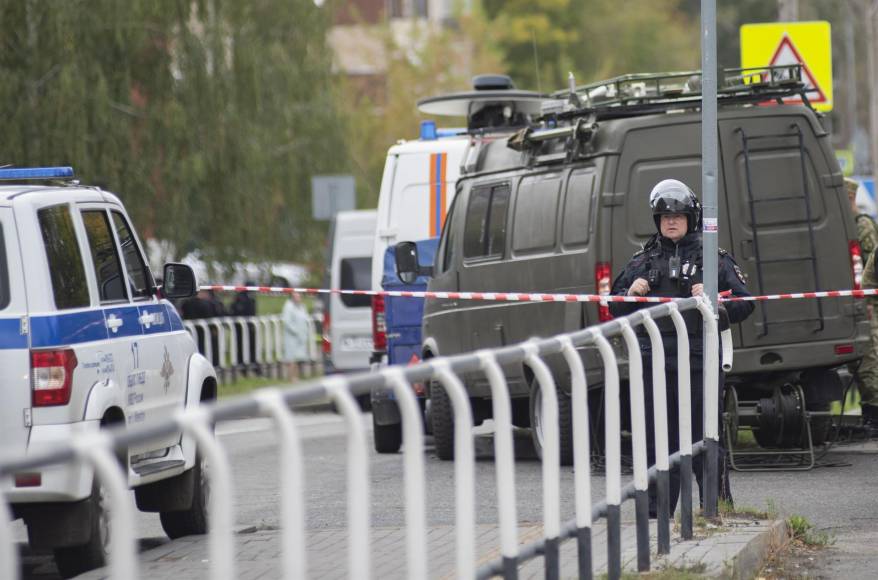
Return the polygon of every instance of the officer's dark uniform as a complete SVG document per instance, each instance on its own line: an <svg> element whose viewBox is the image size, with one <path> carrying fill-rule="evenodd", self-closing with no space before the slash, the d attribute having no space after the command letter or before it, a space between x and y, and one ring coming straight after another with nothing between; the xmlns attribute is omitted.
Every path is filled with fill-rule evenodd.
<svg viewBox="0 0 878 580"><path fill-rule="evenodd" d="M690 222L689 233L676 243L660 234L653 236L642 249L635 254L613 283L612 291L613 295L626 295L633 282L640 277L648 281L650 289L646 296L690 297L692 285L702 283L702 236ZM682 312L688 330L690 347L690 355L692 418L692 439L695 443L703 438L703 321L699 310ZM673 323L668 316L656 321L662 333L665 359L668 410L669 450L672 454L679 450L679 434L677 360L677 340ZM644 371L644 395L647 414L648 461L651 466L655 463L651 354L651 344L644 328L638 327ZM720 249L718 264L718 288L720 292L729 291L736 296L749 296L740 270L730 255ZM753 302L727 302L723 305L732 324L742 321L754 310ZM610 303L610 311L615 316L622 316L655 305L646 303ZM679 470L673 470L670 476L670 510L674 512L679 494ZM702 462L700 455L693 459L693 467L702 494ZM721 477L720 497L731 500L727 474ZM655 489L650 487L650 513L655 514ZM719 382L721 395L724 376L720 370ZM726 457L721 448L721 458ZM666 211L662 213L683 213Z"/></svg>

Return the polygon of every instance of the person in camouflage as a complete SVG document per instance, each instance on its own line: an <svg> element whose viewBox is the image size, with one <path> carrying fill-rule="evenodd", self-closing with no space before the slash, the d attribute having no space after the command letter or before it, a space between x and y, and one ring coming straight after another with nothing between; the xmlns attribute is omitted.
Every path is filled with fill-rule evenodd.
<svg viewBox="0 0 878 580"><path fill-rule="evenodd" d="M878 435L878 295L865 298L870 313L871 337L871 345L864 356L856 373L860 392L863 423L872 438ZM846 188L857 227L858 238L866 264L863 271L862 284L863 289L878 289L878 274L875 270L875 251L878 246L878 227L873 219L867 214L860 212L856 204L857 181L846 179Z"/></svg>

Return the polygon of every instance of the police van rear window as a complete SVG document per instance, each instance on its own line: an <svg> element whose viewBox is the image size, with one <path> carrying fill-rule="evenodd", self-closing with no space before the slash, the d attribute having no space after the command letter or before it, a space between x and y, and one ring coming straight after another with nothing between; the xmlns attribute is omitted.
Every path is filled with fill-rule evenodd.
<svg viewBox="0 0 878 580"><path fill-rule="evenodd" d="M83 262L69 206L65 204L42 209L37 212L46 253L56 308L65 309L89 306L90 300Z"/></svg>
<svg viewBox="0 0 878 580"><path fill-rule="evenodd" d="M371 257L361 257L359 258L345 258L341 260L341 285L342 289L362 290L371 290ZM371 297L367 295L355 295L343 294L341 300L344 305L348 307L371 307Z"/></svg>
<svg viewBox="0 0 878 580"><path fill-rule="evenodd" d="M10 300L9 283L7 261L6 255L4 233L2 225L0 223L0 310L5 309L9 304Z"/></svg>

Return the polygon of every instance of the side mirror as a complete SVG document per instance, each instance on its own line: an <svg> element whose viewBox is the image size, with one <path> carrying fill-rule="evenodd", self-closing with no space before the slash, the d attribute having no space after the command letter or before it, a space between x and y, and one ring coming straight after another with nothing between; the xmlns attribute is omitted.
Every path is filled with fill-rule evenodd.
<svg viewBox="0 0 878 580"><path fill-rule="evenodd" d="M194 273L191 267L187 265L179 263L166 263L163 272L164 285L162 290L164 297L173 300L190 297L196 294L197 290L197 286Z"/></svg>
<svg viewBox="0 0 878 580"><path fill-rule="evenodd" d="M422 266L419 264L418 249L416 243L412 242L400 242L394 248L397 275L402 282L406 284L414 284L419 276L426 276L431 277L433 274L433 266Z"/></svg>
<svg viewBox="0 0 878 580"><path fill-rule="evenodd" d="M418 250L415 242L400 242L395 247L394 254L395 252L396 271L399 278L404 284L412 284L416 281L419 274Z"/></svg>

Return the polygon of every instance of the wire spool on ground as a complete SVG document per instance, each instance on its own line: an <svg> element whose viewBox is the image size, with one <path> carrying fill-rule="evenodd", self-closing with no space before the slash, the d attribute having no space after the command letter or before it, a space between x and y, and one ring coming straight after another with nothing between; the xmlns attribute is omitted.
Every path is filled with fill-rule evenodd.
<svg viewBox="0 0 878 580"><path fill-rule="evenodd" d="M799 446L804 431L806 418L804 400L801 389L797 385L786 384L780 387L776 387L771 397L759 399L758 429L754 429L754 436L758 444L764 448L790 448Z"/></svg>

